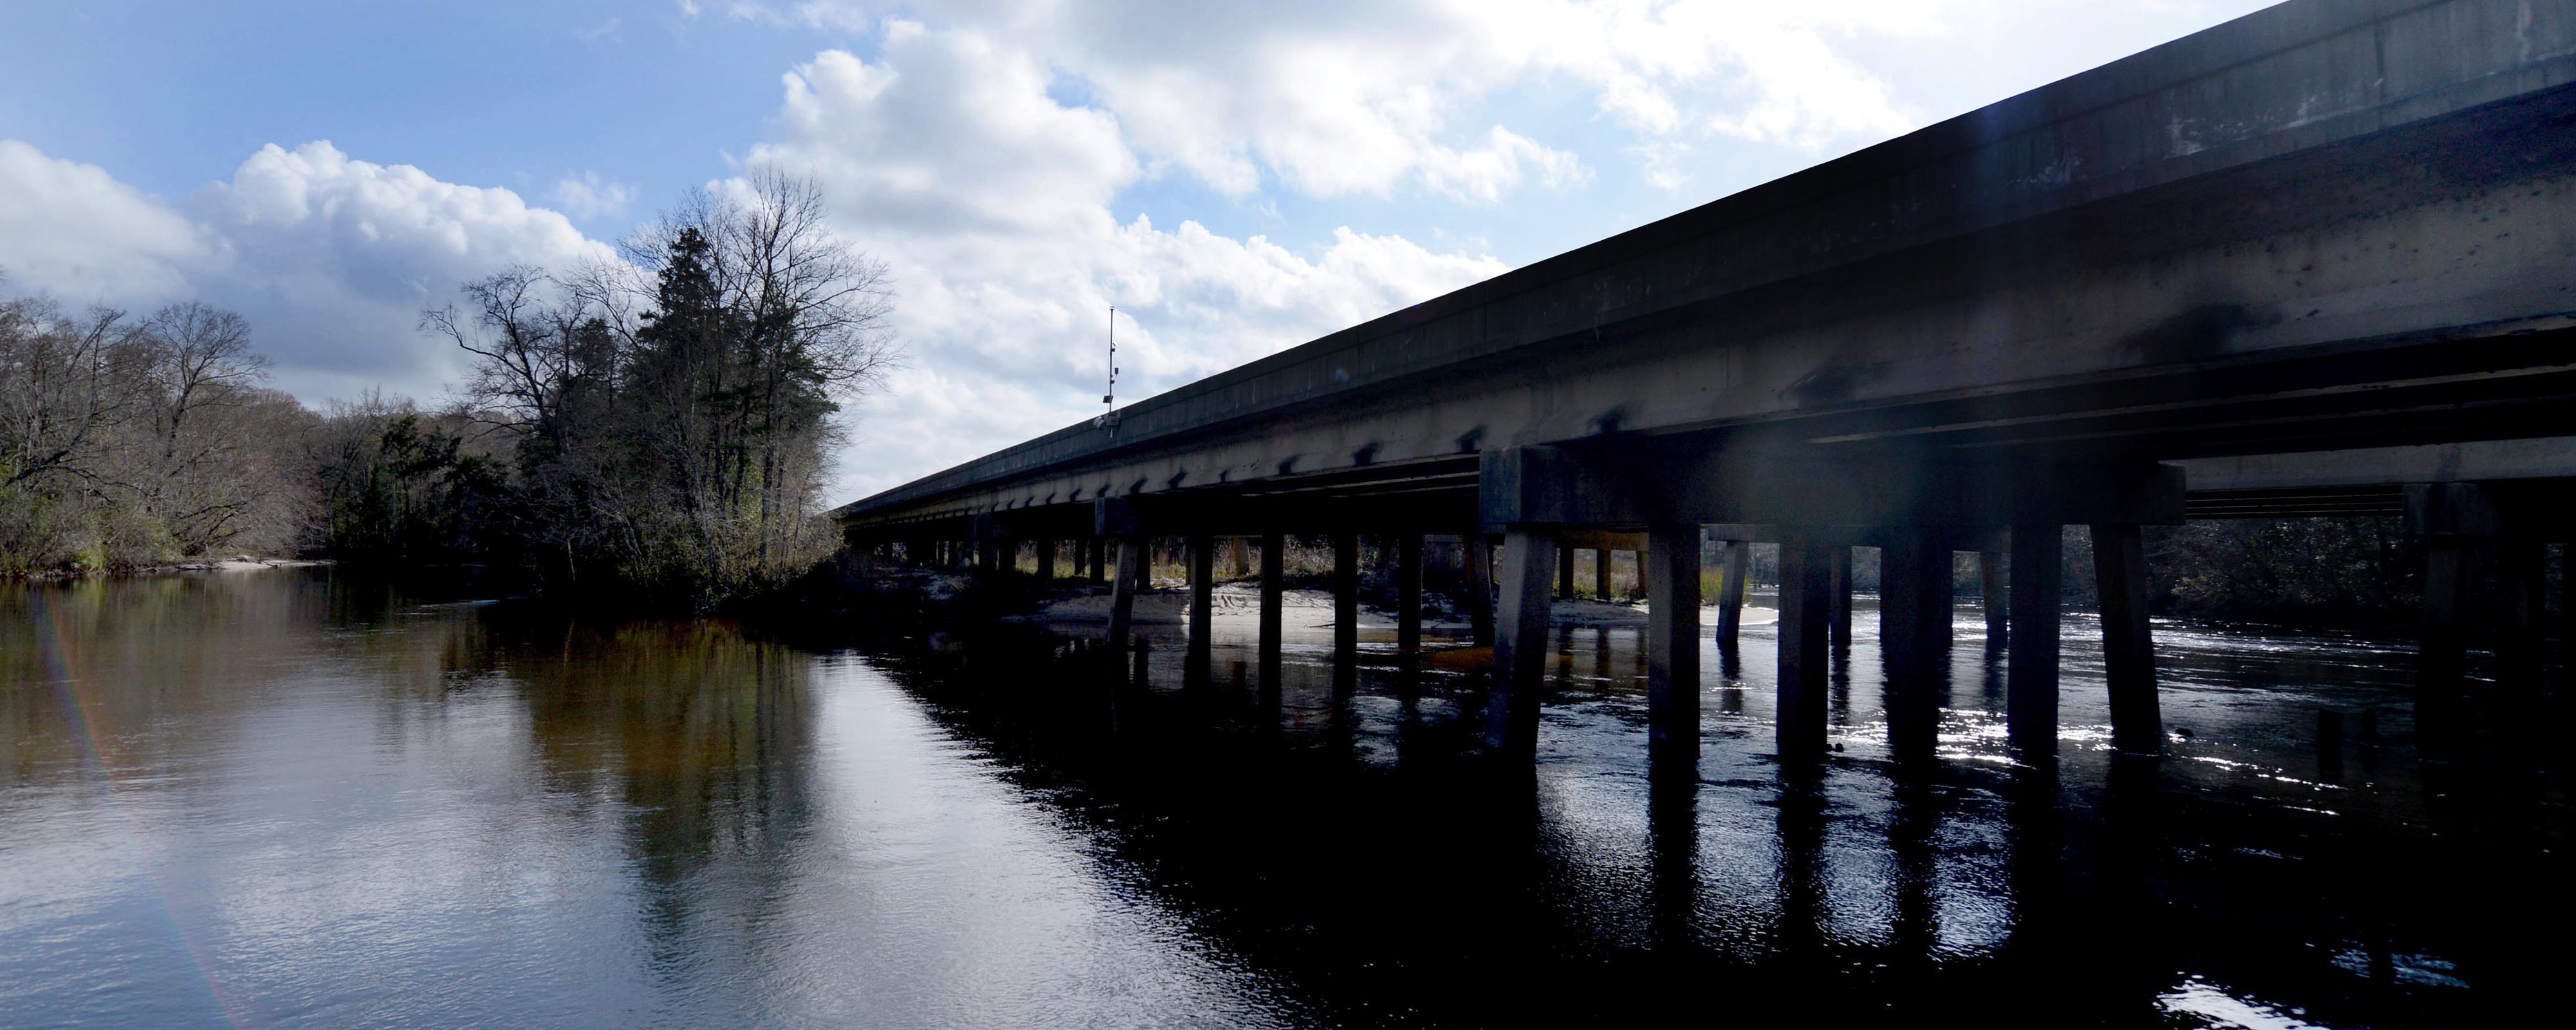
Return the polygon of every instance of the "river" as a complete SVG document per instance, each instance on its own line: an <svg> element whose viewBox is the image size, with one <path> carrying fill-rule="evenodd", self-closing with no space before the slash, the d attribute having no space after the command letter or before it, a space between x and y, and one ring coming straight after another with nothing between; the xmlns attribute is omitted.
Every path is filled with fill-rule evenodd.
<svg viewBox="0 0 2576 1030"><path fill-rule="evenodd" d="M1971 610L1961 609L1937 761L1890 761L1867 604L1831 695L1835 751L1819 770L1783 769L1771 756L1771 628L1707 651L1700 782L1682 790L1649 789L1637 629L1564 629L1537 762L1500 768L1479 752L1480 693L1474 673L1401 674L1373 631L1353 690L1335 691L1324 611L1292 610L1283 682L1265 690L1243 628L1228 623L1205 678L1185 674L1176 627L1148 627L1147 682L1132 682L1079 640L1028 627L852 636L831 648L791 645L722 621L588 621L480 596L470 583L410 584L327 567L0 587L0 1026L1462 1026L1686 1018L1913 1019L1931 1024L2327 1027L2481 1025L2559 997L2571 903L2564 705L2533 685L2480 683L2482 729L2424 759L2402 642L2158 623L2168 754L2153 764L2111 758L2096 626L2068 617L2062 755L2053 772L2016 766L2003 748L2001 664ZM2319 747L2319 709L2345 717L2341 746Z"/></svg>

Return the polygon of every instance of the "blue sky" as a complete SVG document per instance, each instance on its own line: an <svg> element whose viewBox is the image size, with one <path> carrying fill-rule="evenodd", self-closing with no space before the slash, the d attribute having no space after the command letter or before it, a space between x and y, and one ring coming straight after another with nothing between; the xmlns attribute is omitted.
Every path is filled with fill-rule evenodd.
<svg viewBox="0 0 2576 1030"><path fill-rule="evenodd" d="M893 267L910 368L860 408L834 499L868 493L1090 415L1098 400L1100 309L1120 303L1124 396L1143 396L2263 7L2249 0L2152 0L2116 5L2020 0L1857 0L1809 5L1641 0L1315 0L1295 5L986 0L888 4L870 0L198 3L107 1L0 7L0 288L139 307L186 295L244 310L277 363L276 383L313 403L378 387L436 402L461 367L457 355L415 331L420 308L446 302L457 282L513 261L560 267L591 258L681 192L769 163L816 178L833 202L840 231Z"/></svg>

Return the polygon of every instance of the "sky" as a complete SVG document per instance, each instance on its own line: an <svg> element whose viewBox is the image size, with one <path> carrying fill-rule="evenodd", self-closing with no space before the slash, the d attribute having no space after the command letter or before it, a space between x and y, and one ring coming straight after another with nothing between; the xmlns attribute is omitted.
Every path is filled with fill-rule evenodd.
<svg viewBox="0 0 2576 1030"><path fill-rule="evenodd" d="M2251 12L2261 0L1758 0L1308 0L1260 3L1021 0L626 0L182 2L0 0L0 291L140 309L187 297L242 311L282 388L315 405L377 389L435 405L450 397L466 355L419 329L420 311L453 302L458 284L514 263L557 268L615 256L614 243L687 193L772 166L820 183L839 232L892 271L895 333L911 359L878 393L855 402L829 499L849 501L1098 414L1114 303L1124 404Z"/></svg>

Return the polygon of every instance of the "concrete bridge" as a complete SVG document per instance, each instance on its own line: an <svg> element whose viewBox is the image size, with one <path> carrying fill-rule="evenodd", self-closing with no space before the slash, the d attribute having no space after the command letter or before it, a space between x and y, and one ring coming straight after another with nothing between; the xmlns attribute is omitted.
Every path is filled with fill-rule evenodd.
<svg viewBox="0 0 2576 1030"><path fill-rule="evenodd" d="M846 506L834 513L856 549L926 560L946 548L991 566L1029 540L1051 574L1056 541L1114 542L1118 639L1148 537L1189 540L1200 646L1218 536L1263 538L1264 657L1275 662L1282 534L1333 535L1343 653L1355 641L1357 535L1396 539L1404 594L1417 598L1425 534L1468 540L1470 574L1495 579L1492 745L1534 746L1551 588L1571 585L1569 547L1639 549L1649 598L1649 702L1657 766L1690 760L1697 741L1702 539L1722 540L1726 591L1739 592L1746 542L1781 545L1780 746L1785 756L1823 750L1827 640L1846 613L1850 546L1880 546L1895 736L1929 741L1936 657L1948 641L1951 552L1985 554L1996 628L2008 623L2008 720L2017 747L2054 748L2062 526L2092 527L2117 746L2152 753L2160 742L2140 526L2211 517L2402 512L2429 541L2426 676L2456 677L2469 555L2501 547L2507 590L2536 612L2538 548L2569 536L2576 464L2576 0L2295 0L1263 359ZM1418 605L1406 604L1401 641L1418 648ZM1731 635L1734 599L1719 598L1716 632Z"/></svg>

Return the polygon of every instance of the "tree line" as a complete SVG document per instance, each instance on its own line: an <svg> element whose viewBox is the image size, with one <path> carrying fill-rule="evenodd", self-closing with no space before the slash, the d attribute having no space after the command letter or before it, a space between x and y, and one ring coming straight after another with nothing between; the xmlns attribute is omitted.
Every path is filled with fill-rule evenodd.
<svg viewBox="0 0 2576 1030"><path fill-rule="evenodd" d="M483 561L518 569L548 589L707 605L794 577L838 546L838 535L818 517L831 447L842 439L841 408L880 383L904 358L886 326L892 302L886 269L829 229L821 193L808 181L764 172L724 191L697 193L622 244L621 259L564 269L510 268L461 286L462 303L424 311L422 328L466 352L472 366L459 396L436 410L375 394L310 410L267 385L267 366L239 315L188 302L139 318L105 306L74 313L42 295L0 301L0 576L141 568L225 554L305 552L384 562Z"/></svg>

